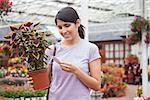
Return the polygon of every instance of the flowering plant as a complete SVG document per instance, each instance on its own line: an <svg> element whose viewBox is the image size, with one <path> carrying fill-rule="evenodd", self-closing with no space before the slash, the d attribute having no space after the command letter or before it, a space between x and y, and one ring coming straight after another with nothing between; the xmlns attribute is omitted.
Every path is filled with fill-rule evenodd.
<svg viewBox="0 0 150 100"><path fill-rule="evenodd" d="M137 56L132 54L129 54L124 60L126 65L131 64L138 64L139 61Z"/></svg>
<svg viewBox="0 0 150 100"><path fill-rule="evenodd" d="M8 68L8 72L14 77L26 77L28 72L28 71L25 65L21 64L14 64L13 66L9 67Z"/></svg>
<svg viewBox="0 0 150 100"><path fill-rule="evenodd" d="M102 78L102 82L100 92L104 93L103 97L116 97L116 96L118 97L123 96L125 95L125 91L127 86L126 83L123 82L124 69L123 68L115 67L114 64L103 64L102 67L103 74Z"/></svg>
<svg viewBox="0 0 150 100"><path fill-rule="evenodd" d="M138 86L138 87L135 92L136 92L136 96L141 97L142 95L142 86Z"/></svg>
<svg viewBox="0 0 150 100"><path fill-rule="evenodd" d="M147 20L143 17L140 16L136 16L134 20L131 24L131 31L134 32L140 32L144 29L146 29L148 24L149 24L148 20Z"/></svg>
<svg viewBox="0 0 150 100"><path fill-rule="evenodd" d="M2 15L7 15L7 13L11 11L12 4L13 3L8 0L0 0L0 15L2 18Z"/></svg>
<svg viewBox="0 0 150 100"><path fill-rule="evenodd" d="M129 36L126 40L126 41L129 45L133 45L139 42L140 40L141 42L142 36L142 31L146 31L147 33L147 34L145 38L145 43L149 43L150 41L150 35L149 37L150 33L149 30L150 32L150 25L149 21L145 19L145 18L140 16L136 16L134 20L131 24L131 30L132 34L130 35Z"/></svg>
<svg viewBox="0 0 150 100"><path fill-rule="evenodd" d="M9 86L1 87L0 85L0 97L2 96L2 98L0 98L0 99L3 100L7 99L8 100L8 99L11 100L16 98L20 99L24 98L22 99L28 99L32 100L31 96L32 97L37 97L39 98L38 99L42 100L44 99L38 97L41 97L42 97L46 95L47 91L48 90L36 90L36 91L30 88L25 87L21 86L11 86L7 87Z"/></svg>

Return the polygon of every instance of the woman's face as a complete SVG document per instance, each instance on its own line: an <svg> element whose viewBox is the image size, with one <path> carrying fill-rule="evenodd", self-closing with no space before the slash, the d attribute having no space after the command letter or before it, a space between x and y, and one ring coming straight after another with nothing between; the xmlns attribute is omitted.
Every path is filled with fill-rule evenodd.
<svg viewBox="0 0 150 100"><path fill-rule="evenodd" d="M79 26L77 22L77 24L70 22L65 22L61 20L57 19L57 26L60 34L63 36L65 40L73 40L78 36L79 36L78 32L78 28Z"/></svg>

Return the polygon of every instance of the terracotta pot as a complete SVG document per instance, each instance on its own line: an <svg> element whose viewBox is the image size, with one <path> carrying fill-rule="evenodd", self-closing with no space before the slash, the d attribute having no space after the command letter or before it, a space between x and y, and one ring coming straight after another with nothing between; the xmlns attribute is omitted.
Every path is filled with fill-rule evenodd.
<svg viewBox="0 0 150 100"><path fill-rule="evenodd" d="M0 63L1 61L0 66L3 67L1 66L5 67L9 64L8 63L9 58L10 57L6 56L2 58L0 58Z"/></svg>
<svg viewBox="0 0 150 100"><path fill-rule="evenodd" d="M32 77L33 81L33 88L36 90L42 90L48 88L49 82L47 69L41 69L43 70L38 70L33 72L29 72L29 76Z"/></svg>

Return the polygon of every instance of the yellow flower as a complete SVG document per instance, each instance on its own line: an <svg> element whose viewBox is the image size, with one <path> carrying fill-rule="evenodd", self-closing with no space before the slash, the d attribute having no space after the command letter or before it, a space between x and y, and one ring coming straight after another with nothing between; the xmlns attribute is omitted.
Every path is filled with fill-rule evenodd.
<svg viewBox="0 0 150 100"><path fill-rule="evenodd" d="M28 73L28 70L26 69L23 71L26 73Z"/></svg>
<svg viewBox="0 0 150 100"><path fill-rule="evenodd" d="M10 67L8 67L8 71L11 71L12 68Z"/></svg>

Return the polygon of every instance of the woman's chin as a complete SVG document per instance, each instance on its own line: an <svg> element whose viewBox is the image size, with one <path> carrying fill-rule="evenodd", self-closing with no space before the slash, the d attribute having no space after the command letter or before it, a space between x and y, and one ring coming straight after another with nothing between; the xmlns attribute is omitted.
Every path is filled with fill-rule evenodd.
<svg viewBox="0 0 150 100"><path fill-rule="evenodd" d="M64 37L65 40L72 40L72 38L68 37Z"/></svg>

